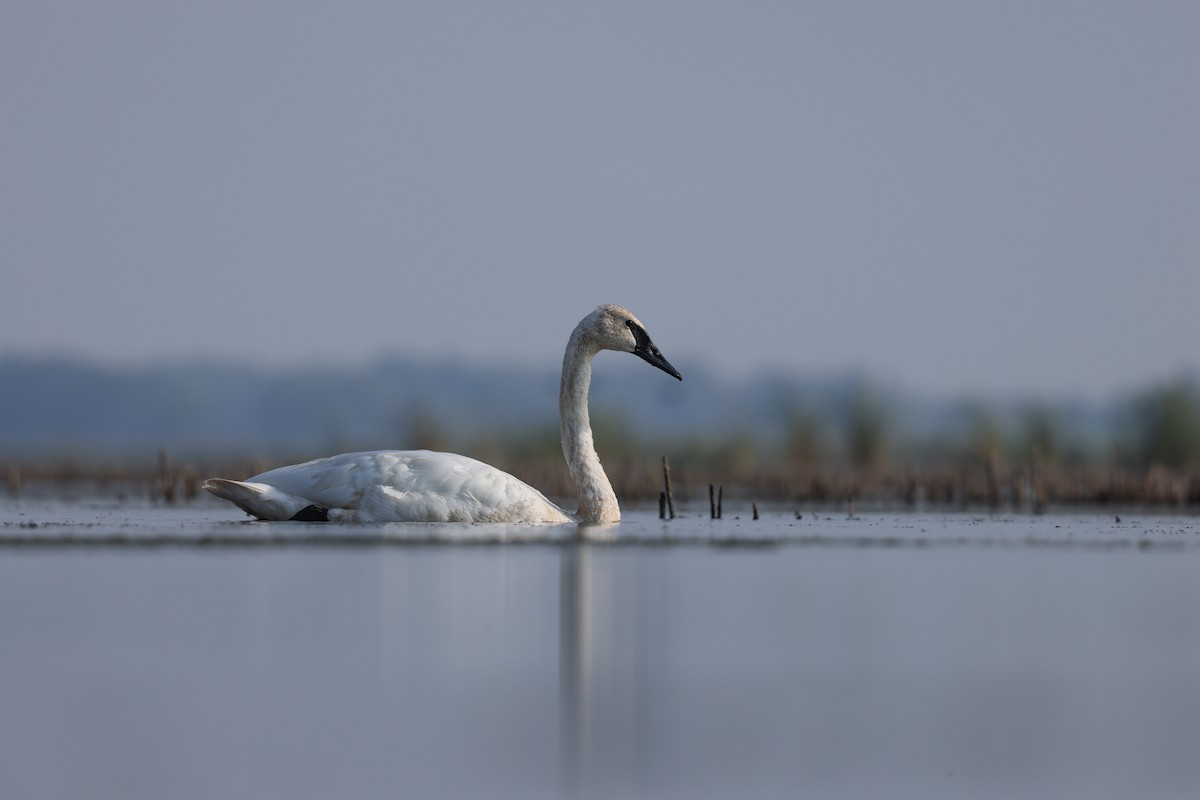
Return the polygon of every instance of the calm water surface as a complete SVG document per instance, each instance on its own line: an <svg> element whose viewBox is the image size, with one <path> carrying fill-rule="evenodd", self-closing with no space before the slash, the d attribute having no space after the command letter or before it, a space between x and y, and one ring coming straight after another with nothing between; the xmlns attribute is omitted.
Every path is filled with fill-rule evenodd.
<svg viewBox="0 0 1200 800"><path fill-rule="evenodd" d="M26 798L765 797L1187 797L1200 796L1200 526L1195 517L1139 515L1012 517L882 514L765 515L763 520L658 519L637 513L616 529L484 526L386 526L355 528L246 522L240 512L206 502L183 508L27 498L0 504L0 797Z"/></svg>

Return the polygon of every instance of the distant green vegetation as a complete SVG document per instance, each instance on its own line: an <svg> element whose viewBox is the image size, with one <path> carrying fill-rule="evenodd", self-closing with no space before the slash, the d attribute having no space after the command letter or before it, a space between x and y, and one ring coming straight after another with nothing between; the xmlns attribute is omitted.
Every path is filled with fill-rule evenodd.
<svg viewBox="0 0 1200 800"><path fill-rule="evenodd" d="M1143 465L1159 464L1171 468L1194 467L1200 464L1200 395L1193 384L1181 380L1151 390L1140 396L1134 404L1134 423L1136 428L1138 453Z"/></svg>
<svg viewBox="0 0 1200 800"><path fill-rule="evenodd" d="M661 488L661 457L670 458L677 497L707 498L708 483L725 486L731 494L798 503L870 502L1032 507L1055 503L1135 503L1200 504L1200 393L1194 380L1173 380L1109 402L916 398L894 388L847 375L813 379L767 376L734 384L697 371L681 385L647 382L641 370L605 372L594 381L591 409L596 445L622 498L655 501ZM339 451L384 448L430 448L464 453L504 468L560 497L572 494L559 443L555 375L396 361L341 374L263 373L224 366L123 371L0 360L0 482L11 490L43 480L147 481L154 486L165 484L157 453L165 449L174 468L191 476L252 474L264 468Z"/></svg>

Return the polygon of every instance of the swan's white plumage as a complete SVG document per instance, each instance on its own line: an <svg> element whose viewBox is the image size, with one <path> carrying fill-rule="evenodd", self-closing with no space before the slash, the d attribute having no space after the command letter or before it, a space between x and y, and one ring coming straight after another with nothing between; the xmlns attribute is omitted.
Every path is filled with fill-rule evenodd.
<svg viewBox="0 0 1200 800"><path fill-rule="evenodd" d="M419 450L348 453L271 470L242 481L210 479L204 488L264 520L290 520L309 506L319 506L332 522L570 522L573 518L535 489L507 473L466 456ZM633 353L678 379L679 375L654 346L638 320L624 308L606 304L584 318L571 335L564 357L560 399L560 414L563 451L579 493L579 522L619 522L620 514L614 492L595 453L586 403L592 357L603 348Z"/></svg>
<svg viewBox="0 0 1200 800"><path fill-rule="evenodd" d="M418 450L349 453L278 468L242 481L209 480L204 486L215 494L232 501L250 513L268 519L290 519L307 506L316 505L329 510L330 521L361 522L416 521L442 522L502 521L515 522L570 522L571 518L539 492L509 474L471 458L455 454Z"/></svg>

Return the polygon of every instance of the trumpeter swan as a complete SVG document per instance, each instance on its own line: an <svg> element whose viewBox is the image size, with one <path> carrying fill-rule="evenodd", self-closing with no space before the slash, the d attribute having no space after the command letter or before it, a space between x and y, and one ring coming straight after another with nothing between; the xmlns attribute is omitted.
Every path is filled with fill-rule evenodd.
<svg viewBox="0 0 1200 800"><path fill-rule="evenodd" d="M465 456L427 451L375 451L344 454L274 469L242 481L215 478L204 482L205 489L261 519L354 522L562 522L607 523L620 521L618 501L595 451L587 406L593 356L605 349L632 353L679 380L683 378L654 345L641 322L628 310L615 305L601 305L577 324L568 341L563 360L559 402L561 446L579 496L578 514L569 515L538 491L504 471Z"/></svg>

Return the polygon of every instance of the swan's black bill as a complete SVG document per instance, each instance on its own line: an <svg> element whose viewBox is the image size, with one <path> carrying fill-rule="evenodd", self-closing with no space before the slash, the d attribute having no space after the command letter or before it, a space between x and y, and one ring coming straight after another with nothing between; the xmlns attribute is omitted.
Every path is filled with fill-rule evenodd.
<svg viewBox="0 0 1200 800"><path fill-rule="evenodd" d="M638 342L633 353L652 365L681 381L682 376L667 360L644 332L640 331L641 335L637 335L640 329L634 331Z"/></svg>

